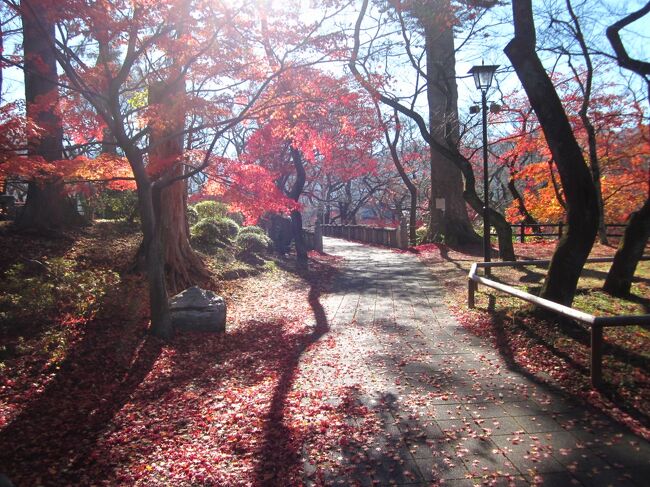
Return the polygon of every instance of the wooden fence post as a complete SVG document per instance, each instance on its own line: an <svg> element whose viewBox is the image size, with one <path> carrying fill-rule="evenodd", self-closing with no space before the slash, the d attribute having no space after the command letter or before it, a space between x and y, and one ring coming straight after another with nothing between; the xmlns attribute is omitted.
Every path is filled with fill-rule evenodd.
<svg viewBox="0 0 650 487"><path fill-rule="evenodd" d="M525 243L525 223L523 223L521 224L520 235L520 241L521 243Z"/></svg>
<svg viewBox="0 0 650 487"><path fill-rule="evenodd" d="M399 226L397 230L397 244L398 248L403 249L407 249L409 244L408 239L408 223L406 217L402 216L400 220Z"/></svg>
<svg viewBox="0 0 650 487"><path fill-rule="evenodd" d="M320 214L316 221L314 233L314 250L323 253L323 232L321 222L321 217Z"/></svg>
<svg viewBox="0 0 650 487"><path fill-rule="evenodd" d="M592 387L597 388L602 387L602 368L603 328L601 325L593 324L591 326L591 359L590 374Z"/></svg>
<svg viewBox="0 0 650 487"><path fill-rule="evenodd" d="M475 293L477 289L477 283L469 278L468 283L468 308L472 309L475 308Z"/></svg>
<svg viewBox="0 0 650 487"><path fill-rule="evenodd" d="M559 222L558 229L558 239L561 239L563 235L563 227L564 223L563 222Z"/></svg>

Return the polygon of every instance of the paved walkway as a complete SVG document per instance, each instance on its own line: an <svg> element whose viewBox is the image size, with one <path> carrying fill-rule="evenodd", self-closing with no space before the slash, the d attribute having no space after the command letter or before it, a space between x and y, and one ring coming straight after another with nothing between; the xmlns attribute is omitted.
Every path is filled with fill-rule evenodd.
<svg viewBox="0 0 650 487"><path fill-rule="evenodd" d="M330 238L325 238L325 252L345 258L344 270L336 279L331 292L320 297L332 332L351 344L351 356L340 358L352 372L336 379L343 383L356 381L355 372L364 377L365 402L381 416L381 433L374 452L377 460L372 468L359 464L350 478L329 479L333 483L379 485L438 485L467 486L484 483L488 485L611 486L620 487L650 485L650 445L582 404L578 404L509 369L497 351L461 328L445 306L442 286L432 278L431 272L413 256Z"/></svg>

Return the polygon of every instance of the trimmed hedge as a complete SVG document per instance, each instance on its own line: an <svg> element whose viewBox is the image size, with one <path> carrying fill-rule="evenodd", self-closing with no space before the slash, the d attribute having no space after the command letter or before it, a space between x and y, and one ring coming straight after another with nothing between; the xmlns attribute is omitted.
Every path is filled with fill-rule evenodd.
<svg viewBox="0 0 650 487"><path fill-rule="evenodd" d="M222 231L219 227L214 219L202 219L190 228L191 242L205 247L224 246L225 244L220 237L222 235Z"/></svg>
<svg viewBox="0 0 650 487"><path fill-rule="evenodd" d="M265 235L249 231L241 233L238 236L235 242L238 249L238 256L244 258L253 257L257 257L268 250L271 244L271 240Z"/></svg>
<svg viewBox="0 0 650 487"><path fill-rule="evenodd" d="M196 211L199 220L210 218L217 219L224 217L228 211L227 206L223 203L211 200L205 200L197 203L192 207Z"/></svg>
<svg viewBox="0 0 650 487"><path fill-rule="evenodd" d="M240 228L239 235L251 234L255 234L264 236L268 236L265 230L258 226L246 226Z"/></svg>
<svg viewBox="0 0 650 487"><path fill-rule="evenodd" d="M187 213L187 220L189 225L192 226L199 222L199 218L198 213L193 207L189 206L188 205L186 215Z"/></svg>

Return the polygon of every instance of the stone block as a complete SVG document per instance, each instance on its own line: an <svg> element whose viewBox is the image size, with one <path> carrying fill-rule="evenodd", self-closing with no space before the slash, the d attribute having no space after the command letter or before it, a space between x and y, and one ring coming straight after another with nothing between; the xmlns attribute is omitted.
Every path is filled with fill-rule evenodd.
<svg viewBox="0 0 650 487"><path fill-rule="evenodd" d="M198 287L193 286L170 298L170 308L172 323L175 329L183 331L198 331L225 332L226 320L226 307L225 300L211 291L202 289Z"/></svg>

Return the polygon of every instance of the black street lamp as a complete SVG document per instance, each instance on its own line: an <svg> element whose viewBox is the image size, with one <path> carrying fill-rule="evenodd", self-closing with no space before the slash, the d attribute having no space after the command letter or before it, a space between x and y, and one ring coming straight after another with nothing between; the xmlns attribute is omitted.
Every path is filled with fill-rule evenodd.
<svg viewBox="0 0 650 487"><path fill-rule="evenodd" d="M491 262L491 250L489 215L489 191L488 168L487 122L487 101L486 97L487 91L491 85L495 73L499 65L481 65L473 66L469 71L473 76L475 83L477 89L481 90L482 98L482 117L483 139L483 164L484 174L483 178L484 188L484 205L483 209L484 231L484 237L483 241L484 247L484 262ZM488 266L485 269L486 276L490 274Z"/></svg>

